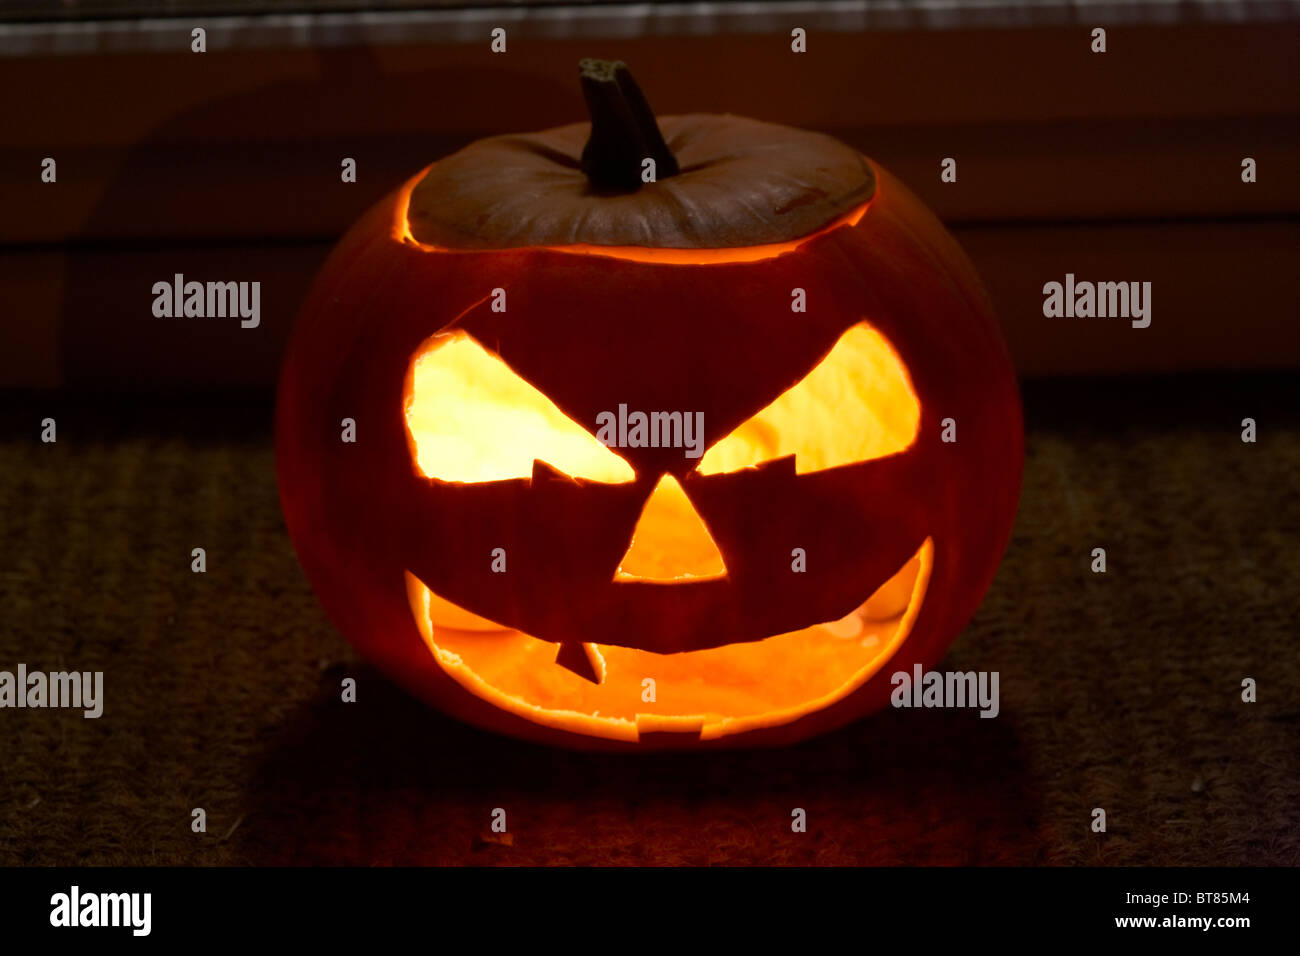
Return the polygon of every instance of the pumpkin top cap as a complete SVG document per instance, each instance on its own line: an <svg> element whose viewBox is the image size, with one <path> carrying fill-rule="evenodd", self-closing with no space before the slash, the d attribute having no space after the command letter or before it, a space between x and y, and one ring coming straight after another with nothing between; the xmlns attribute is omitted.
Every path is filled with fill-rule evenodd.
<svg viewBox="0 0 1300 956"><path fill-rule="evenodd" d="M864 156L830 136L729 115L695 114L663 117L658 123L626 66L618 61L584 60L578 66L591 121L534 133L498 136L480 140L435 164L412 192L407 218L412 237L441 248L485 250L540 246L590 245L714 249L788 242L817 231L868 200L875 190L874 174ZM654 159L654 182L642 181L647 159Z"/></svg>

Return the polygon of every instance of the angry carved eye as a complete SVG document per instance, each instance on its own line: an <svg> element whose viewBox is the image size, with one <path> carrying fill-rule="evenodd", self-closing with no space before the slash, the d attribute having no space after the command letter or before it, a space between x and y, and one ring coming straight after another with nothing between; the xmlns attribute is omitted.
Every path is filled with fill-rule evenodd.
<svg viewBox="0 0 1300 956"><path fill-rule="evenodd" d="M445 481L485 482L532 476L534 460L541 460L572 477L610 483L629 483L636 477L630 465L561 411L554 403L468 335L458 332L441 337L446 341L423 350L414 363L405 414L415 459L421 474Z"/></svg>
<svg viewBox="0 0 1300 956"><path fill-rule="evenodd" d="M825 359L795 385L707 450L698 469L704 475L732 472L794 454L797 474L803 474L882 457L905 449L916 439L921 410L905 367L886 339L864 322L845 331Z"/></svg>

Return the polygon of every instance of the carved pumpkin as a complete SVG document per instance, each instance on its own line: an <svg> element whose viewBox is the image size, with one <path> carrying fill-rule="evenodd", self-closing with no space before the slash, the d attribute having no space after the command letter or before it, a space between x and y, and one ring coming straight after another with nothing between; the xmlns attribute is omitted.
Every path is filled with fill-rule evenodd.
<svg viewBox="0 0 1300 956"><path fill-rule="evenodd" d="M593 123L480 141L422 171L375 207L342 241L323 268L292 335L277 403L277 458L285 519L304 568L334 623L375 665L427 702L471 724L538 741L593 749L784 744L843 724L888 703L891 673L935 665L986 592L1009 534L1021 481L1022 427L1016 383L987 300L967 259L929 211L874 163L830 137L730 116L662 117L662 132L622 64L583 61L581 75Z"/></svg>

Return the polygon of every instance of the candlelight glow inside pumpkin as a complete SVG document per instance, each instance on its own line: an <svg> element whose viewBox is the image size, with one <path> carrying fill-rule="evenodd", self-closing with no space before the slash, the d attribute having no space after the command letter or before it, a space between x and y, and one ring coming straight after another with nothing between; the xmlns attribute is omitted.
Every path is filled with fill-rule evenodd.
<svg viewBox="0 0 1300 956"><path fill-rule="evenodd" d="M905 638L924 594L933 549L928 539L911 559L848 616L762 640L673 655L599 644L565 645L557 661L555 644L483 618L434 593L408 571L408 595L417 626L439 665L465 688L501 707L540 722L567 726L578 720L585 734L631 740L655 730L690 731L707 739L791 719L847 694L876 672ZM415 355L406 381L405 419L413 464L420 475L448 482L484 482L531 478L538 460L574 479L621 484L636 478L629 464L465 332L432 335ZM863 321L845 331L827 356L796 384L707 450L698 467L700 474L723 474L793 455L797 475L866 461L906 450L916 438L921 409L901 360L880 333ZM667 473L658 480L636 524L614 579L682 583L726 576L725 560L679 481ZM671 704L643 701L643 681L649 678L672 687Z"/></svg>

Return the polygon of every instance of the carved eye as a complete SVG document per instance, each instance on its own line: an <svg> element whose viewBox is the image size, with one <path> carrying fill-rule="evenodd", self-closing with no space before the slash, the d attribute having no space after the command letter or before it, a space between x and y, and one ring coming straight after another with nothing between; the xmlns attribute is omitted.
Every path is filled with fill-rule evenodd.
<svg viewBox="0 0 1300 956"><path fill-rule="evenodd" d="M458 332L431 338L414 361L405 404L405 421L419 473L445 481L484 482L532 476L534 460L541 460L571 477L610 483L632 482L635 476L630 465L562 411L555 404L467 334Z"/></svg>
<svg viewBox="0 0 1300 956"><path fill-rule="evenodd" d="M805 377L706 451L698 470L705 475L731 472L794 454L797 474L803 474L882 457L905 449L917 438L921 408L903 363L883 336L864 321L845 331L827 356Z"/></svg>

